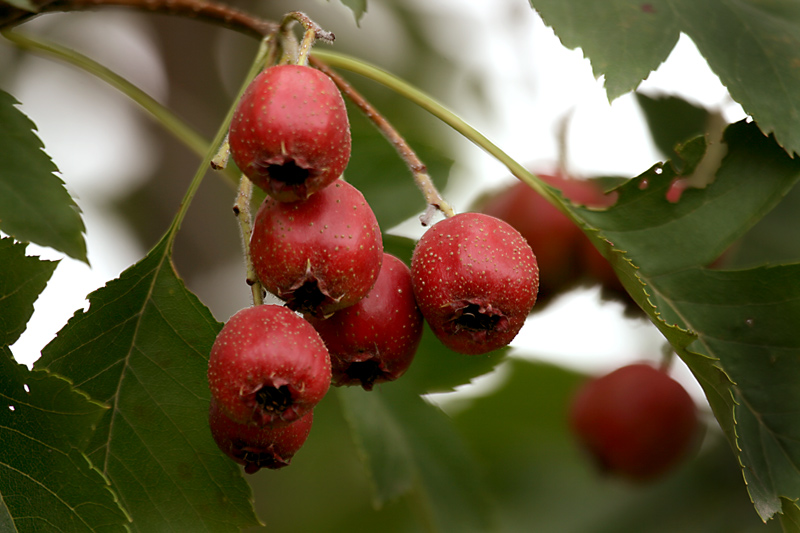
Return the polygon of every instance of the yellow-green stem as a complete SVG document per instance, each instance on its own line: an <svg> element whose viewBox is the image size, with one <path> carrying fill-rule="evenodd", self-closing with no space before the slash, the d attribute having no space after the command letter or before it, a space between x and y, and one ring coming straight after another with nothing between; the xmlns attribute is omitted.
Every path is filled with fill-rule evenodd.
<svg viewBox="0 0 800 533"><path fill-rule="evenodd" d="M333 67L340 68L366 77L394 91L428 111L505 165L514 176L525 182L550 201L561 208L561 201L557 198L549 187L498 147L476 129L427 94L394 75L374 65L348 55L327 51L313 50L312 55Z"/></svg>

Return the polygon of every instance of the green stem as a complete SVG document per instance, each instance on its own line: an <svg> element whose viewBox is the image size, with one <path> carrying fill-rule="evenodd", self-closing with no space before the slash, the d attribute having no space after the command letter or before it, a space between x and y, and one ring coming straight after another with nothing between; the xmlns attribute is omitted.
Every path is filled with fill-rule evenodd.
<svg viewBox="0 0 800 533"><path fill-rule="evenodd" d="M450 126L456 131L505 165L514 176L525 182L550 201L561 208L562 200L556 196L549 187L503 151L477 130L454 113L427 94L392 74L376 66L356 58L335 52L315 50L311 54L331 66L347 70L363 76L381 84L420 106Z"/></svg>
<svg viewBox="0 0 800 533"><path fill-rule="evenodd" d="M175 237L194 197L205 175L211 166L211 161L215 157L226 138L232 118L239 100L251 81L263 68L272 48L273 38L269 37L262 41L261 45L248 73L229 109L210 146L206 149L203 160L193 178L185 194L178 211L169 231L169 248L171 249Z"/></svg>
<svg viewBox="0 0 800 533"><path fill-rule="evenodd" d="M4 37L21 49L63 61L81 69L114 87L134 101L142 108L159 124L199 157L203 157L208 152L209 142L173 113L142 90L123 77L88 57L73 50L38 37L26 36L10 30L5 30L1 32ZM235 183L237 178L233 173L227 173L229 179Z"/></svg>

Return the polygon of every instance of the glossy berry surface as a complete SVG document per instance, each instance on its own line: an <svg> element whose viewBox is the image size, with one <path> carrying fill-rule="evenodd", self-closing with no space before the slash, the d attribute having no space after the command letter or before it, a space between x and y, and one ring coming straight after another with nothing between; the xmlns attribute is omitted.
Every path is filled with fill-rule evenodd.
<svg viewBox="0 0 800 533"><path fill-rule="evenodd" d="M505 346L515 337L536 301L539 279L536 257L528 244L518 231L502 220L481 213L462 213L434 224L419 240L413 253L411 267L414 293L424 317L439 340L450 349L465 354L480 354Z"/></svg>
<svg viewBox="0 0 800 533"><path fill-rule="evenodd" d="M382 235L374 214L361 193L351 185L340 179L305 201L288 203L280 202L268 197L257 212L250 241L250 249L254 269L265 289L285 301L288 308L320 317L328 316L337 310L355 304L367 294L377 279L383 256Z"/></svg>
<svg viewBox="0 0 800 533"><path fill-rule="evenodd" d="M664 372L647 364L633 364L618 369L608 374L589 381L582 387L574 398L570 410L570 424L581 445L585 447L603 471L635 481L653 480L665 474L682 460L695 444L699 423L694 401L682 386Z"/></svg>
<svg viewBox="0 0 800 533"><path fill-rule="evenodd" d="M270 195L281 201L293 201L306 198L339 178L349 161L351 146L350 127L343 98L335 85L327 75L311 67L294 65L278 65L266 69L251 82L237 105L230 127L229 138L231 156L241 171Z"/></svg>
<svg viewBox="0 0 800 533"><path fill-rule="evenodd" d="M211 349L208 368L208 377L211 393L224 413L235 422L262 426L286 424L301 417L318 403L329 389L331 376L329 355L322 340L312 326L304 319L285 307L276 305L261 305L243 309L232 316L219 333Z"/></svg>
<svg viewBox="0 0 800 533"><path fill-rule="evenodd" d="M243 465L246 473L251 474L262 468L278 469L289 465L293 456L303 446L311 430L313 419L313 409L297 420L288 425L272 427L238 423L230 419L219 407L216 401L212 398L209 410L209 425L213 439L222 452L239 464Z"/></svg>
<svg viewBox="0 0 800 533"><path fill-rule="evenodd" d="M327 319L310 319L330 351L332 370L332 382L336 385L360 385L366 390L371 390L375 384L395 380L405 373L412 362L422 336L423 319L415 300L412 287L410 270L401 260L389 254L384 254L380 273L372 290L357 304L337 312Z"/></svg>

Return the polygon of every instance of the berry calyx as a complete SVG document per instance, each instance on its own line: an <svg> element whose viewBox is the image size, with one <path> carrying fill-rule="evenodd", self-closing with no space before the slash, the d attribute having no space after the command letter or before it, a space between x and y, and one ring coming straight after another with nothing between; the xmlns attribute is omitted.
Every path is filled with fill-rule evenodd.
<svg viewBox="0 0 800 533"><path fill-rule="evenodd" d="M684 458L696 442L699 424L695 403L683 387L663 371L646 364L632 364L618 369L608 374L591 380L582 387L572 401L569 417L572 430L580 442L596 461L601 470L635 481L643 482L652 480L664 475Z"/></svg>
<svg viewBox="0 0 800 533"><path fill-rule="evenodd" d="M237 423L262 426L286 424L300 418L320 401L329 388L331 376L329 355L322 340L312 326L301 317L285 307L274 305L261 305L243 309L232 316L219 333L211 349L208 370L209 385L212 395L226 415Z"/></svg>
<svg viewBox="0 0 800 533"><path fill-rule="evenodd" d="M452 350L466 354L480 354L505 346L516 336L536 301L539 279L537 262L533 252L519 232L502 220L481 213L463 213L434 224L418 242L413 253L411 267L414 292L422 314L439 340Z"/></svg>
<svg viewBox="0 0 800 533"><path fill-rule="evenodd" d="M262 468L279 469L289 465L293 456L304 444L310 432L313 420L313 409L287 426L264 427L250 424L244 424L233 421L220 408L217 402L212 398L209 410L209 425L213 439L222 452L236 462L244 466L244 471L250 475Z"/></svg>
<svg viewBox="0 0 800 533"><path fill-rule="evenodd" d="M350 127L344 102L339 90L327 75L311 67L298 65L278 65L267 68L254 79L243 94L233 116L229 132L230 154L240 170L258 186L280 201L294 201L306 198L339 178L349 161L351 149Z"/></svg>
<svg viewBox="0 0 800 533"><path fill-rule="evenodd" d="M267 197L256 215L250 240L250 251L254 269L264 288L284 301L290 309L320 317L328 316L337 310L355 304L367 294L374 284L380 270L383 253L382 237L376 217L361 193L353 186L340 179L305 201L286 203Z"/></svg>
<svg viewBox="0 0 800 533"><path fill-rule="evenodd" d="M384 254L380 273L374 286L367 296L351 307L338 311L326 319L309 319L328 348L331 358L333 384L339 386L361 385L365 390L371 390L375 384L392 381L404 374L411 364L422 336L423 318L414 298L410 269L399 259L389 254Z"/></svg>

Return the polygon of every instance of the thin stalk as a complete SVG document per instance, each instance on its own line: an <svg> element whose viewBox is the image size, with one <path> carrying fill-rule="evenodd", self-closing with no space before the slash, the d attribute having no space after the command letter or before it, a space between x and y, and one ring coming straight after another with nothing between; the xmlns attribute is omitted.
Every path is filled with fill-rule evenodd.
<svg viewBox="0 0 800 533"><path fill-rule="evenodd" d="M178 211L169 231L169 248L173 244L176 235L192 201L206 173L211 166L211 162L217 154L227 135L230 124L238 102L242 94L255 76L261 71L269 55L274 39L268 37L262 41L261 45L248 73L240 88L237 96L230 107L214 138L190 184L183 198Z"/></svg>
<svg viewBox="0 0 800 533"><path fill-rule="evenodd" d="M549 187L498 147L476 129L429 95L390 73L374 65L348 55L327 51L314 50L311 55L333 67L340 68L361 75L381 84L420 106L432 114L506 166L513 175L526 183L547 199L561 208L561 200L552 191Z"/></svg>
<svg viewBox="0 0 800 533"><path fill-rule="evenodd" d="M324 62L312 56L310 61L312 65L320 70L330 77L341 91L378 129L395 149L410 171L417 186L422 193L428 206L427 210L419 217L423 226L429 225L437 209L447 217L455 216L455 211L444 199L437 189L428 173L427 168L407 142L383 115L350 84Z"/></svg>
<svg viewBox="0 0 800 533"><path fill-rule="evenodd" d="M234 205L233 210L238 220L242 242L246 271L246 282L251 288L253 303L254 306L263 304L263 289L253 266L250 250L249 242L252 229L252 225L251 202L252 198L253 184L251 180L243 174L240 179L240 183L236 201Z"/></svg>

